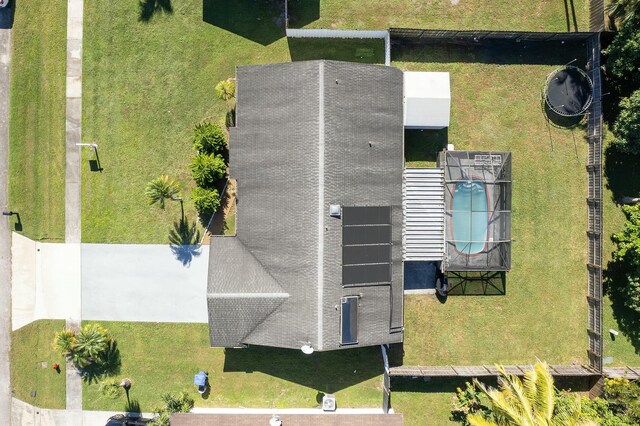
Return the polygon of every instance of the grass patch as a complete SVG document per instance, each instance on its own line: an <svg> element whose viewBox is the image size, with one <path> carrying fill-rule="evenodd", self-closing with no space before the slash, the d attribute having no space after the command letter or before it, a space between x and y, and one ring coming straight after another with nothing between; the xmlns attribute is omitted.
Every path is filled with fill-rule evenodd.
<svg viewBox="0 0 640 426"><path fill-rule="evenodd" d="M589 0L570 0L564 1L543 0L535 2L511 2L507 0L499 0L492 2L490 6L483 0L464 0L460 1L444 0L394 0L383 2L365 2L357 0L290 0L288 5L290 17L289 26L293 27L349 29L386 29L390 27L412 28L509 30L534 31L589 31Z"/></svg>
<svg viewBox="0 0 640 426"><path fill-rule="evenodd" d="M585 362L587 345L586 266L586 146L583 128L565 130L548 125L541 108L541 89L547 75L557 66L573 58L577 49L568 50L570 57L548 54L535 64L536 55L528 56L519 51L505 52L495 60L495 52L451 48L441 49L433 47L398 55L395 65L410 71L447 71L451 73L452 113L448 139L457 149L512 151L513 161L512 271L506 275L506 294L502 296L450 296L444 305L431 296L417 295L405 297L405 365L528 363L537 357L552 363Z"/></svg>
<svg viewBox="0 0 640 426"><path fill-rule="evenodd" d="M392 389L391 404L395 412L403 414L406 426L416 426L425 424L425 416L428 415L431 425L441 425L458 424L450 420L452 404L452 399L455 395L457 386L464 389L465 379L451 379L433 378L429 381L419 378L414 379L396 378L392 382Z"/></svg>
<svg viewBox="0 0 640 426"><path fill-rule="evenodd" d="M10 129L9 152L9 205L12 210L20 213L22 232L27 237L38 240L64 241L65 155L66 1L57 0L52 3L46 2L22 2L16 9L12 37L12 52L9 124Z"/></svg>
<svg viewBox="0 0 640 426"><path fill-rule="evenodd" d="M159 404L161 393L185 390L194 398L197 407L261 407L265 408L304 407L319 407L321 403L319 392L336 394L340 407L380 407L382 362L379 347L319 353L307 357L299 351L260 347L244 349L210 349L208 324L182 324L103 322L118 343L122 365L118 378L127 377L132 380L131 399L137 401L144 412ZM115 401L102 397L96 384L85 384L83 390L83 408L91 410L121 410L126 402L124 397ZM198 395L192 376L200 370L208 371L211 388L210 394Z"/></svg>
<svg viewBox="0 0 640 426"><path fill-rule="evenodd" d="M10 367L12 391L15 397L38 407L64 409L66 402L65 358L53 350L52 345L54 333L61 330L66 322L62 320L38 320L11 333ZM61 366L59 375L51 366L56 362ZM30 396L32 391L36 391L35 397ZM43 369L42 362L47 362Z"/></svg>
<svg viewBox="0 0 640 426"><path fill-rule="evenodd" d="M216 98L212 87L219 81L235 75L235 65L283 62L290 60L288 45L280 29L272 20L278 12L269 7L254 7L242 14L237 8L253 2L234 2L232 9L220 7L219 0L173 2L171 10L157 13L142 20L138 2L121 2L114 4L95 2L85 5L83 104L83 139L99 143L102 173L90 173L86 164L93 154L86 150L83 165L83 226L82 233L84 242L133 243L167 243L171 224L180 218L180 203L169 203L165 211L147 205L144 193L146 182L164 173L177 178L182 183L185 214L190 222L198 217L189 195L194 185L188 167L193 155L190 138L194 125L206 117L223 122L225 114L225 104Z"/></svg>
<svg viewBox="0 0 640 426"><path fill-rule="evenodd" d="M299 61L323 59L363 63L384 64L385 60L384 40L380 39L313 39L289 38L288 43L292 61Z"/></svg>
<svg viewBox="0 0 640 426"><path fill-rule="evenodd" d="M225 219L224 226L224 235L228 235L232 236L236 235L236 214L235 207L233 207L231 211L230 211Z"/></svg>
<svg viewBox="0 0 640 426"><path fill-rule="evenodd" d="M634 347L634 340L624 333L620 331L620 325L616 318L615 312L612 301L609 297L605 297L603 303L603 321L604 343L605 349L604 351L605 357L613 358L610 363L605 364L605 366L640 366L640 349L636 349L638 343L636 342ZM613 329L619 331L619 335L613 340L609 334L609 329Z"/></svg>

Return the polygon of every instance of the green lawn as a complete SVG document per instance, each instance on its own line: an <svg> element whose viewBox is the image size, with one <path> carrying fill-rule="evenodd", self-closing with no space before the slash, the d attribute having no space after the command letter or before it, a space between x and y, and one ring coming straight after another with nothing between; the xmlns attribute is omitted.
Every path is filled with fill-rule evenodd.
<svg viewBox="0 0 640 426"><path fill-rule="evenodd" d="M226 350L209 348L208 324L108 323L101 323L108 328L118 343L122 363L121 370L116 377L127 377L132 380L131 399L138 401L142 410L147 411L159 403L161 393L186 390L195 398L197 407L261 407L266 408L319 407L318 392L335 393L340 407L380 407L382 392L382 363L379 347L314 354L307 357L299 351L258 347ZM96 384L85 384L83 391L83 409L123 410L126 399L112 400L102 397ZM200 370L208 371L212 391L203 398L197 393L192 376Z"/></svg>
<svg viewBox="0 0 640 426"><path fill-rule="evenodd" d="M64 241L65 115L66 26L66 2L62 0L51 2L22 2L16 9L12 37L12 52L9 126L10 130L9 165L9 207L20 214L20 220L23 234L35 240Z"/></svg>
<svg viewBox="0 0 640 426"><path fill-rule="evenodd" d="M236 216L235 207L234 210L230 212L228 216L226 218L224 224L224 235L236 236Z"/></svg>
<svg viewBox="0 0 640 426"><path fill-rule="evenodd" d="M53 351L52 344L54 333L61 330L64 326L64 320L40 320L12 332L11 337L10 367L12 392L15 397L39 407L46 408L65 408L66 396L65 361L63 357ZM60 366L60 373L56 372L51 366L57 362ZM31 396L31 391L35 391L35 397Z"/></svg>
<svg viewBox="0 0 640 426"><path fill-rule="evenodd" d="M565 130L548 125L541 109L541 90L547 75L558 65L568 62L568 56L548 54L548 49L506 52L494 49L482 50L425 48L397 54L395 65L405 70L420 71L447 71L451 73L452 102L451 123L447 137L456 149L511 151L513 155L512 269L506 276L506 294L494 296L450 296L444 304L432 296L414 295L405 297L405 365L530 363L537 357L552 363L586 362L587 337L586 274L586 146L583 129ZM439 138L426 138L425 143L443 143ZM579 48L566 49L572 60Z"/></svg>
<svg viewBox="0 0 640 426"><path fill-rule="evenodd" d="M165 210L148 206L144 197L144 189L147 182L161 174L174 175L184 187L185 213L189 221L197 216L189 195L193 185L188 166L193 154L189 139L194 125L204 119L223 120L225 104L214 97L213 87L217 81L233 76L238 65L317 59L331 59L378 63L384 62L384 43L379 40L352 41L334 40L286 40L283 33L272 21L274 10L251 6L253 2L241 1L221 8L219 0L189 0L174 4L172 13L156 13L147 21L141 20L137 2L120 2L116 4L93 2L85 6L83 105L83 139L98 142L103 172L89 172L88 160L94 157L88 150L84 153L83 172L83 241L114 243L166 243L171 223L180 219L180 204L170 202Z"/></svg>
<svg viewBox="0 0 640 426"><path fill-rule="evenodd" d="M386 29L390 27L408 28L512 30L539 31L588 31L589 11L588 0L569 0L565 1L549 0L532 1L522 0L513 1L503 0L488 2L481 0L393 0L381 2L369 2L357 0L289 0L290 27L326 28L337 29Z"/></svg>
<svg viewBox="0 0 640 426"><path fill-rule="evenodd" d="M465 380L445 379L432 379L426 383L421 377L416 379L393 379L392 386L391 404L395 412L403 414L406 426L420 426L424 425L435 426L460 424L449 420L451 415L452 401L457 387L464 387Z"/></svg>
<svg viewBox="0 0 640 426"><path fill-rule="evenodd" d="M287 42L271 19L272 14L259 8L231 10L221 13L216 7L218 0L200 0L173 2L173 13L156 13L147 21L140 21L138 2L90 2L85 5L83 104L83 139L99 143L102 173L90 173L87 166L83 172L83 240L87 242L132 243L166 243L171 223L180 219L180 204L170 202L165 211L147 205L144 195L145 184L162 173L174 176L184 185L185 213L190 222L197 216L189 195L193 184L188 167L192 155L190 136L194 125L204 119L224 120L225 103L215 98L213 87L219 80L234 76L236 65L288 61L290 57ZM91 153L85 152L86 159L91 158Z"/></svg>

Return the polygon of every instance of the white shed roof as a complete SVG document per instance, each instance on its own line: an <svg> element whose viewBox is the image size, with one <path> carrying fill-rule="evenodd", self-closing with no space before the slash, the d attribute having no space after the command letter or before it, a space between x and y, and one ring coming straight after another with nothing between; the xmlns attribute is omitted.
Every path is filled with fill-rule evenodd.
<svg viewBox="0 0 640 426"><path fill-rule="evenodd" d="M404 125L408 128L443 128L449 126L450 118L450 81L448 72L404 72Z"/></svg>

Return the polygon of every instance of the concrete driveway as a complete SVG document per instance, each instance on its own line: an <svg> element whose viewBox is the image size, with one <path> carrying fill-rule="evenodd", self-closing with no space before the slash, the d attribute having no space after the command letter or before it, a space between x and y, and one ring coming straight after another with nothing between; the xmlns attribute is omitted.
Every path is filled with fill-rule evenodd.
<svg viewBox="0 0 640 426"><path fill-rule="evenodd" d="M81 307L81 319L86 320L160 322L191 322L204 323L208 321L206 295L209 250L209 246L132 245L39 243L14 233L12 240L12 330L17 329L38 319L65 319L76 316Z"/></svg>
<svg viewBox="0 0 640 426"><path fill-rule="evenodd" d="M101 320L155 322L189 322L204 323L208 322L206 295L209 250L207 246L132 245L82 244L82 320Z"/></svg>

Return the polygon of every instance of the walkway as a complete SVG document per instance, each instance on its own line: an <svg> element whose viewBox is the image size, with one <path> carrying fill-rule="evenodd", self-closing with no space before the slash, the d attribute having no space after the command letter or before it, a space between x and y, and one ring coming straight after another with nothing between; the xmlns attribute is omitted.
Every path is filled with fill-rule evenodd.
<svg viewBox="0 0 640 426"><path fill-rule="evenodd" d="M69 282L72 298L74 302L67 318L67 327L79 327L81 319L80 243L81 239L81 158L80 148L76 144L81 143L82 103L82 49L83 27L83 0L68 0L67 13L67 46L66 89L66 159L65 204L65 242L71 252L68 263L70 275ZM82 408L82 384L80 375L71 362L67 362L66 375L66 395L67 409L76 414L74 418L81 419L80 412ZM82 424L80 419L77 424Z"/></svg>
<svg viewBox="0 0 640 426"><path fill-rule="evenodd" d="M9 351L10 347L11 279L11 255L10 251L11 241L10 225L11 219L3 217L0 220L0 424L5 425L10 424L11 410L11 396ZM11 30L4 27L10 27L11 10L0 10L0 207L4 212L8 207L8 143L9 77L11 40L10 42Z"/></svg>

